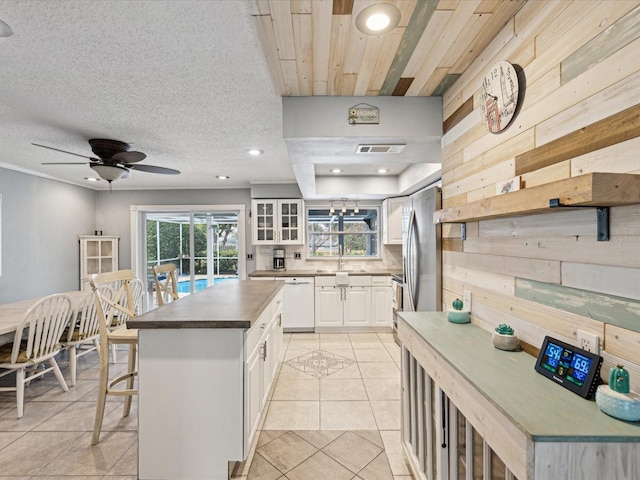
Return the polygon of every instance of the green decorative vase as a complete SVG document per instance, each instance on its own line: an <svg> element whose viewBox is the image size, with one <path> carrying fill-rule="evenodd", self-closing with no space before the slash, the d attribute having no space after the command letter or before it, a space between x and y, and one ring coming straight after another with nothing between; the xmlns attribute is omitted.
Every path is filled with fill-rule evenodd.
<svg viewBox="0 0 640 480"><path fill-rule="evenodd" d="M453 309L449 309L446 314L448 322L460 324L470 323L470 317L468 311L462 311L463 303L460 299L456 298L452 303Z"/></svg>
<svg viewBox="0 0 640 480"><path fill-rule="evenodd" d="M609 374L609 386L611 390L624 394L628 394L630 391L630 386L629 375L628 371L624 369L623 365L617 365L616 367L612 367Z"/></svg>

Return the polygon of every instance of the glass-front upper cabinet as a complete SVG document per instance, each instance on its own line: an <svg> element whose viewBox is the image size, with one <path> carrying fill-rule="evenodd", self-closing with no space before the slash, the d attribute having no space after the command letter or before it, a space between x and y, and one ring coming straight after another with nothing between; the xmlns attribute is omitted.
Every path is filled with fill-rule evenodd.
<svg viewBox="0 0 640 480"><path fill-rule="evenodd" d="M271 245L276 244L304 244L303 224L303 201L299 199L291 200L264 199L266 200L252 200L252 220L253 244L267 244Z"/></svg>
<svg viewBox="0 0 640 480"><path fill-rule="evenodd" d="M93 274L111 272L118 269L118 246L119 236L101 235L96 236L90 235L79 235L80 249L80 290L90 290L89 277Z"/></svg>

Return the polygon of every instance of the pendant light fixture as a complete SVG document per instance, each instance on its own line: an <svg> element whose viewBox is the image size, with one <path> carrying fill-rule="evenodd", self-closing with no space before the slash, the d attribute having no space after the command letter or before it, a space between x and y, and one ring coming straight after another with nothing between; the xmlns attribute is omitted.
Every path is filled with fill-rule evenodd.
<svg viewBox="0 0 640 480"><path fill-rule="evenodd" d="M6 23L4 21L0 20L0 37L9 37L13 35L13 31L11 27Z"/></svg>

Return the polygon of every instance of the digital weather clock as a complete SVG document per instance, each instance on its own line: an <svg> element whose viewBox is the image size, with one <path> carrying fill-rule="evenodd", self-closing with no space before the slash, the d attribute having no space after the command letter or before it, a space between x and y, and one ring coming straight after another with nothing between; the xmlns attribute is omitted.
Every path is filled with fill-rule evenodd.
<svg viewBox="0 0 640 480"><path fill-rule="evenodd" d="M537 359L535 370L544 376L563 386L573 392L587 399L592 398L598 385L601 383L600 370L603 358L600 356L557 340L551 337L546 336Z"/></svg>

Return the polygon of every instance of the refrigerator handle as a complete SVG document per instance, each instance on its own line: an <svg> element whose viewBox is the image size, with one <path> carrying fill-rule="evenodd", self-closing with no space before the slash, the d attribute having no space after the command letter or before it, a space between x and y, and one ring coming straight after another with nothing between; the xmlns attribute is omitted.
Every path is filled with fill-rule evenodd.
<svg viewBox="0 0 640 480"><path fill-rule="evenodd" d="M406 279L408 290L408 297L410 301L410 311L415 311L414 286L415 288L414 267L414 249L415 247L413 239L413 233L415 226L415 211L412 209L409 219L407 237L407 256L406 261L407 271Z"/></svg>

